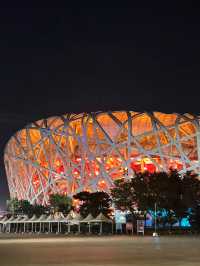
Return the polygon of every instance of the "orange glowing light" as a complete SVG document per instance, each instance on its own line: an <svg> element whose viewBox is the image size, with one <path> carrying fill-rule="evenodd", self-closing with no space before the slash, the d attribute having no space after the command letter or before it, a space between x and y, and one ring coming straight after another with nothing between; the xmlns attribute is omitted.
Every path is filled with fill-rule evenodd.
<svg viewBox="0 0 200 266"><path fill-rule="evenodd" d="M56 165L57 166L59 167L60 165L60 161L58 160L57 159L55 163Z"/></svg>

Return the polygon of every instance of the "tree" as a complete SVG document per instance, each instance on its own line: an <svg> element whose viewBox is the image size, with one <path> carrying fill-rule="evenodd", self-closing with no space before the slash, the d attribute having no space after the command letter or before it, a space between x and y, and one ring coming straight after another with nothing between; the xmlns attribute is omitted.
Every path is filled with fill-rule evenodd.
<svg viewBox="0 0 200 266"><path fill-rule="evenodd" d="M200 193L200 182L195 174L188 172L182 177L176 170L172 170L168 173L164 172L151 173L147 172L142 173L138 173L130 180L123 179L115 181L115 185L111 192L112 198L116 208L120 209L123 208L132 212L136 209L142 211L144 215L148 212L154 213L154 205L157 204L157 217L159 222L165 226L168 222L171 226L178 221L180 222L182 218L188 216L188 209L191 208L195 209L196 203L199 199Z"/></svg>
<svg viewBox="0 0 200 266"><path fill-rule="evenodd" d="M85 217L90 213L95 217L100 213L102 213L108 217L111 211L111 199L109 195L105 192L96 192L92 193L85 191L84 191L72 196L75 198L73 199L78 199L80 202L80 212L83 217Z"/></svg>
<svg viewBox="0 0 200 266"><path fill-rule="evenodd" d="M114 181L114 186L111 190L111 196L114 204L117 209L127 210L133 213L135 209L137 201L136 195L136 191L133 185L133 179L129 180L127 180L123 178L124 179L121 179Z"/></svg>
<svg viewBox="0 0 200 266"><path fill-rule="evenodd" d="M171 205L170 206L171 208L174 212L176 217L179 224L180 226L182 218L187 218L190 214L194 213L197 209L196 207L198 206L200 198L200 182L197 177L198 177L196 173L188 172L186 173L182 176L175 171L171 171L169 177L169 183L170 183L168 192L168 196L170 200Z"/></svg>
<svg viewBox="0 0 200 266"><path fill-rule="evenodd" d="M187 214L189 218L189 221L193 229L194 229L199 232L200 230L200 181L197 177L197 174L191 172L187 172L183 177L182 184L182 190L183 198L188 210L187 209Z"/></svg>
<svg viewBox="0 0 200 266"><path fill-rule="evenodd" d="M7 208L10 213L12 213L12 215L15 215L17 213L19 206L19 200L16 198L14 198L7 201Z"/></svg>
<svg viewBox="0 0 200 266"><path fill-rule="evenodd" d="M27 200L19 200L18 211L17 209L18 214L28 215L29 217L32 216L33 212L33 205Z"/></svg>
<svg viewBox="0 0 200 266"><path fill-rule="evenodd" d="M54 209L56 211L62 212L66 214L71 210L72 206L72 199L69 197L65 195L63 195L56 193L58 194L51 194L49 200L50 204Z"/></svg>
<svg viewBox="0 0 200 266"><path fill-rule="evenodd" d="M49 206L45 206L38 204L36 204L32 206L32 211L33 215L35 215L39 217L40 216L43 214L48 213L49 211Z"/></svg>
<svg viewBox="0 0 200 266"><path fill-rule="evenodd" d="M158 224L162 224L164 228L168 223L171 228L173 224L176 223L180 216L184 213L185 209L183 203L179 194L181 181L181 177L177 171L172 171L172 170L167 173L165 172L157 172L149 175L148 184L147 182L148 189L147 200L148 204L147 205L149 210L153 211L155 202L157 205L157 218Z"/></svg>
<svg viewBox="0 0 200 266"><path fill-rule="evenodd" d="M8 209L12 214L13 215L17 215L21 214L30 216L32 215L32 211L33 211L31 203L27 200L19 200L16 198L9 200L8 205Z"/></svg>
<svg viewBox="0 0 200 266"><path fill-rule="evenodd" d="M193 229L199 233L200 231L200 204L198 205L197 205L190 210L189 215L189 221Z"/></svg>

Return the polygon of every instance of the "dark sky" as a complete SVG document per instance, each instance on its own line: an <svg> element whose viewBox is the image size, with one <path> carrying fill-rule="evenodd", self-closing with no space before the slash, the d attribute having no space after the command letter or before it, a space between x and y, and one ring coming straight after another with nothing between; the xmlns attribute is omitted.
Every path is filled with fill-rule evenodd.
<svg viewBox="0 0 200 266"><path fill-rule="evenodd" d="M14 132L33 120L68 112L74 112L129 109L138 111L149 110L156 110L166 112L186 112L199 113L200 109L200 16L200 10L190 1L184 6L184 1L179 6L174 0L172 6L167 2L166 7L162 1L162 6L151 6L150 1L146 2L140 1L135 6L103 7L92 7L88 8L81 6L76 1L76 6L68 6L61 1L59 7L49 1L49 6L41 7L31 6L32 1L27 1L29 6L20 7L14 6L0 7L0 153L1 157L0 166L0 207L5 206L5 200L8 196L8 192L3 163L3 150L6 142Z"/></svg>

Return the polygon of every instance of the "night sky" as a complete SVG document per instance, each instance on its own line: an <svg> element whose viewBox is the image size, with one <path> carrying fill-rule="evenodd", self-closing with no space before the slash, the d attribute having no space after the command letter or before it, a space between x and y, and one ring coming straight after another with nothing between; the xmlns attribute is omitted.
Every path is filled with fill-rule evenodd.
<svg viewBox="0 0 200 266"><path fill-rule="evenodd" d="M56 7L55 2L44 7L33 7L29 1L28 6L21 7L13 6L0 8L0 156L0 208L4 208L8 192L3 163L3 151L5 144L13 133L30 122L38 119L69 112L75 112L128 109L138 111L187 112L199 114L200 110L200 10L189 2L184 6L183 2L179 5L173 0L173 5L153 6L141 1L134 6L104 7L95 7L87 8L83 6L68 6L64 4Z"/></svg>

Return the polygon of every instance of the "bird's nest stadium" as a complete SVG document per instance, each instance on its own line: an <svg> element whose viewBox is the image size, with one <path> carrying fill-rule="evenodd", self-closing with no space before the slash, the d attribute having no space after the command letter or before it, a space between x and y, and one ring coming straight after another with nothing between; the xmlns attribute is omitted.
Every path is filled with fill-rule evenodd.
<svg viewBox="0 0 200 266"><path fill-rule="evenodd" d="M177 169L181 173L188 171L200 172L200 117L189 114L167 114L156 112L112 111L108 112L101 112L74 114L67 114L44 119L31 123L11 137L5 148L4 159L10 194L12 198L26 199L33 203L35 202L43 204L48 203L49 194L54 193L62 193L73 196L72 195L83 190L94 191L99 190L103 190L107 191L113 184L113 180L121 178L125 176L130 177L134 176L135 172L150 171L148 172L161 171L167 171L171 168Z"/></svg>

